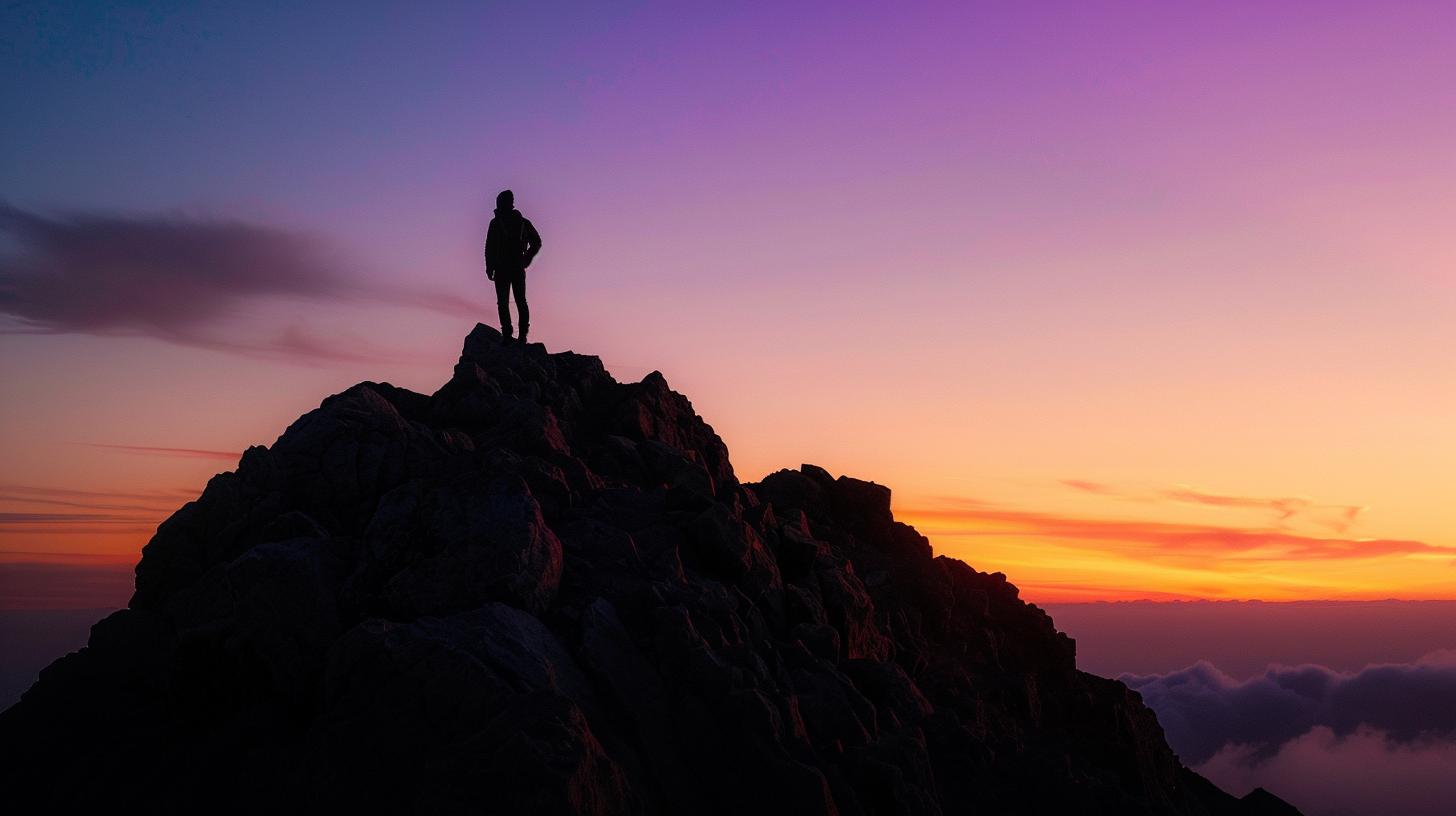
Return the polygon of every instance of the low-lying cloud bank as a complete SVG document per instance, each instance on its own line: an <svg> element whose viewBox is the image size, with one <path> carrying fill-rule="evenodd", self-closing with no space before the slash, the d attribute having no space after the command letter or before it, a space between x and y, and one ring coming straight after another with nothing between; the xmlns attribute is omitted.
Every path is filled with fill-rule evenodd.
<svg viewBox="0 0 1456 816"><path fill-rule="evenodd" d="M1231 793L1241 796L1256 787L1264 787L1300 808L1308 816L1449 816L1456 808L1456 743L1440 740L1402 741L1380 731L1363 728L1343 737L1322 725L1283 745L1273 756L1258 758L1248 746L1229 746L1194 769Z"/></svg>
<svg viewBox="0 0 1456 816"><path fill-rule="evenodd" d="M1119 679L1138 692L1157 713L1172 746L1188 763L1203 763L1228 745L1245 746L1261 756L1270 756L1284 744L1322 726L1343 737L1364 726L1381 730L1400 743L1442 738L1456 740L1456 652L1442 650L1409 664L1376 664L1352 673L1335 672L1321 665L1272 666L1262 675L1239 682L1206 661L1163 675L1123 675Z"/></svg>
<svg viewBox="0 0 1456 816"><path fill-rule="evenodd" d="M1166 675L1122 675L1121 680L1140 693L1159 718L1170 743L1183 760L1231 792L1239 795L1257 786L1265 787L1314 816L1341 814L1448 814L1456 810L1456 652L1441 650L1412 663L1371 665L1354 672L1337 672L1320 665L1272 666L1262 675L1239 682L1205 661Z"/></svg>

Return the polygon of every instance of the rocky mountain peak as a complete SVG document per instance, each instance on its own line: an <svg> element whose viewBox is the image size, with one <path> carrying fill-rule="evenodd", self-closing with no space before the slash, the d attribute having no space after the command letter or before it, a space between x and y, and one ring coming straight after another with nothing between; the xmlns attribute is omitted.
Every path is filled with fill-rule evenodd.
<svg viewBox="0 0 1456 816"><path fill-rule="evenodd" d="M507 342L483 324L470 333L451 379L431 396L368 381L326 399L266 447L256 446L163 524L143 552L131 605L96 624L88 647L53 664L18 704L0 715L0 781L11 800L36 809L299 811L326 806L436 813L783 813L804 814L1095 813L1262 814L1294 811L1267 793L1235 800L1178 763L1153 715L1125 685L1077 671L1074 643L1004 578L934 554L926 538L892 516L889 488L806 465L742 484L718 435L656 371L637 383L618 383L595 357Z"/></svg>

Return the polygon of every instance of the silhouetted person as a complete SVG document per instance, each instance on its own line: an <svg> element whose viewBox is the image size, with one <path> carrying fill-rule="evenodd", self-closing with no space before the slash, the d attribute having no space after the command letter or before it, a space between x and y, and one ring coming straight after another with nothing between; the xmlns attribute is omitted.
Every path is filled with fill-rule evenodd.
<svg viewBox="0 0 1456 816"><path fill-rule="evenodd" d="M508 341L512 338L512 324L509 306L510 297L513 289L519 317L520 330L519 338L522 343L526 343L529 326L529 313L525 289L525 271L541 247L541 237L531 222L515 209L512 190L504 190L497 196L495 214L489 224L484 249L487 277L495 282L502 336Z"/></svg>

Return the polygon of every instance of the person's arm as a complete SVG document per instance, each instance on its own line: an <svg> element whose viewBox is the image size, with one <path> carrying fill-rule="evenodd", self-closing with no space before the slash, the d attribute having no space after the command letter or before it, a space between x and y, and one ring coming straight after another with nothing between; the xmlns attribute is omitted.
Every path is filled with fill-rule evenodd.
<svg viewBox="0 0 1456 816"><path fill-rule="evenodd" d="M531 222L527 219L525 223L526 238L528 243L524 258L524 266L528 267L533 259L541 248L541 239L539 233Z"/></svg>
<svg viewBox="0 0 1456 816"><path fill-rule="evenodd" d="M495 277L495 271L491 262L490 237L493 231L494 219L493 219L488 227L486 239L484 245L484 260L486 268L486 274L488 279L493 281Z"/></svg>

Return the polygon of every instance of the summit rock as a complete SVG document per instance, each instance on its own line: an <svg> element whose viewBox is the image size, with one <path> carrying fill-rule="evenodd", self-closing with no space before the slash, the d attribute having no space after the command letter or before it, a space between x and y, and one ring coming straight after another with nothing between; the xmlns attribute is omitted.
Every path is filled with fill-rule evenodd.
<svg viewBox="0 0 1456 816"><path fill-rule="evenodd" d="M431 396L368 381L326 399L266 447L254 447L161 525L143 552L130 605L94 625L88 646L53 663L18 704L0 714L0 787L14 812L309 812L319 808L440 814L1068 814L1286 814L1295 810L1262 790L1237 800L1181 765L1135 691L1076 669L1074 643L1002 576L935 554L926 538L892 517L889 488L807 465L743 484L720 438L660 373L620 384L595 357L506 342L492 328L476 326L449 381Z"/></svg>

